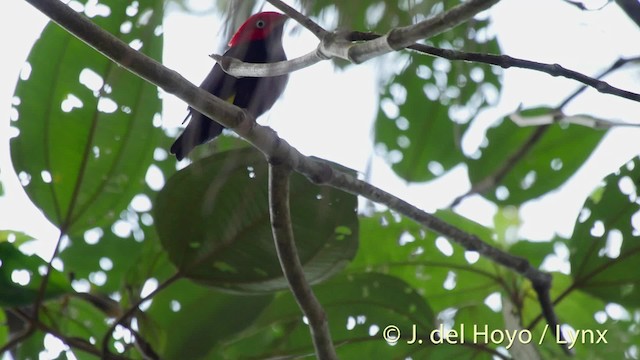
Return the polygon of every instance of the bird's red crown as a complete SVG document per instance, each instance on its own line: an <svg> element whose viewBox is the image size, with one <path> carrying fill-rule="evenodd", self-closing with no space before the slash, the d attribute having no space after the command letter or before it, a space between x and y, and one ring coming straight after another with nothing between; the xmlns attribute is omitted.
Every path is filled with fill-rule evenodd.
<svg viewBox="0 0 640 360"><path fill-rule="evenodd" d="M275 12L263 12L252 15L244 22L232 37L228 44L230 47L247 41L262 40L268 37L273 30L284 24L284 22L287 18L287 16L283 14Z"/></svg>

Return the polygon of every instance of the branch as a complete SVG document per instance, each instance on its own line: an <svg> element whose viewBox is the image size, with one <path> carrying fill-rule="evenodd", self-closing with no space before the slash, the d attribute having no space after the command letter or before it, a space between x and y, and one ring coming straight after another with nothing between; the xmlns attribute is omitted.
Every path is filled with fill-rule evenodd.
<svg viewBox="0 0 640 360"><path fill-rule="evenodd" d="M12 313L23 321L32 324L33 331L37 329L43 332L48 333L60 339L65 344L72 348L91 354L98 356L102 355L100 351L92 344L88 341L77 337L72 337L66 336L62 333L48 325L47 325L36 319L31 318L27 313L20 309L15 308L13 309L9 309ZM107 357L103 357L103 359L125 360L129 358L118 355L109 354ZM0 350L0 354L3 354L3 352L10 349L5 346Z"/></svg>
<svg viewBox="0 0 640 360"><path fill-rule="evenodd" d="M500 0L469 0L449 10L413 25L393 29L385 35L371 41L353 45L349 51L348 59L357 64L383 54L402 49L412 45L419 40L430 38L446 30L454 27L470 19L480 12L488 9Z"/></svg>
<svg viewBox="0 0 640 360"><path fill-rule="evenodd" d="M279 0L267 0L267 1L290 17L313 33L317 38L321 39L329 33L329 32L309 18L283 2Z"/></svg>
<svg viewBox="0 0 640 360"><path fill-rule="evenodd" d="M467 52L449 49L444 49L422 44L413 44L407 47L407 48L423 54L431 55L455 61L468 61L493 65L506 69L514 67L533 70L543 72L555 77L559 76L578 81L602 93L614 95L634 101L640 102L640 94L625 90L612 86L606 82L598 79L630 62L640 62L640 56L629 58L622 58L618 60L608 69L594 78L564 67L558 64L550 64L537 62L513 57L506 55L499 55L480 53ZM351 32L349 39L352 41L360 41L378 38L382 35L373 33L357 32ZM582 87L579 93L585 89Z"/></svg>
<svg viewBox="0 0 640 360"><path fill-rule="evenodd" d="M289 197L290 193L289 184L291 169L284 164L274 164L272 159L269 168L269 197L272 231L278 256L284 275L299 306L308 320L317 358L322 360L327 359L338 359L332 341L325 312L320 303L315 296L305 277L303 268L300 262L294 239L289 204Z"/></svg>
<svg viewBox="0 0 640 360"><path fill-rule="evenodd" d="M166 280L159 284L157 288L144 297L135 302L132 306L117 319L107 330L102 340L102 356L108 356L111 354L109 350L109 342L116 327L125 323L129 318L133 316L135 312L139 310L139 306L146 301L150 300L153 297L158 293L182 277L181 273L177 272L170 277ZM136 335L136 339L138 338L137 334L133 333Z"/></svg>
<svg viewBox="0 0 640 360"><path fill-rule="evenodd" d="M386 205L390 208L443 235L455 242L521 274L531 281L538 294L539 300L548 323L555 329L557 322L549 296L551 276L531 266L527 260L504 252L485 243L478 238L446 223L400 199L352 176L333 169L325 164L305 156L278 136L271 128L257 124L249 113L212 95L190 83L177 73L131 48L126 44L103 30L59 1L45 0L26 0L70 32L125 68L146 80L183 100L198 111L231 129L262 152L270 159L277 159L292 169L305 175L313 182L333 186L339 189L363 196L373 201ZM103 351L108 343L106 336L103 340ZM479 2L470 0L466 5Z"/></svg>
<svg viewBox="0 0 640 360"><path fill-rule="evenodd" d="M627 15L631 20L635 22L638 27L640 27L640 3L636 0L614 0L617 4Z"/></svg>
<svg viewBox="0 0 640 360"><path fill-rule="evenodd" d="M460 60L471 61L499 66L505 69L512 67L524 68L543 72L555 77L561 76L566 78L575 80L591 87L602 93L614 95L635 101L640 102L640 94L625 90L612 86L608 83L564 67L558 64L549 64L516 58L506 55L497 55L477 53L469 53L453 50L449 50L434 48L426 45L417 44L409 47L410 49L438 56L452 60ZM628 60L622 60L626 62L639 60L639 58L635 57Z"/></svg>
<svg viewBox="0 0 640 360"><path fill-rule="evenodd" d="M640 62L640 56L629 58L620 58L616 61L607 69L597 75L595 79L599 80L607 75L612 72L620 68L628 63ZM559 105L558 105L557 109L560 110L584 91L586 90L588 84L585 84L568 97ZM624 91L618 89L614 87L611 87L610 91ZM612 94L624 97L626 97L622 95L614 92L608 92ZM601 83L608 84L601 81ZM640 96L636 94L637 97L640 97Z"/></svg>
<svg viewBox="0 0 640 360"><path fill-rule="evenodd" d="M214 54L208 55L218 63L225 72L236 77L264 77L284 75L310 66L327 59L319 51L312 51L312 52L291 60L268 63L250 63L244 62L236 58Z"/></svg>

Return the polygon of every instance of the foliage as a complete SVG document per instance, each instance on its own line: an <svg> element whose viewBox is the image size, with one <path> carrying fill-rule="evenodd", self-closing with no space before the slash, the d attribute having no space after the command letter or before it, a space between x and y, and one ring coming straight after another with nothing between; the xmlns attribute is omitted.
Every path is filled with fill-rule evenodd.
<svg viewBox="0 0 640 360"><path fill-rule="evenodd" d="M11 141L12 161L30 199L61 232L62 245L44 295L42 322L65 336L99 344L106 335L111 351L136 359L146 351L131 345L136 339L163 358L174 359L187 353L198 359L230 359L309 356L313 349L307 326L281 274L271 236L264 157L236 139L222 138L224 151L201 157L179 172L167 150L171 140L160 128L161 101L156 88L122 69L51 22L44 30L27 59L29 72L15 87L18 136ZM505 116L487 130L485 144L470 155L459 145L480 111L493 104L501 92L500 72L485 65L451 61L403 51L385 59L393 72L383 75L373 141L396 174L408 182L432 181L458 165L466 166L470 183L499 208L493 228L477 224L447 208L436 212L437 217L539 267L561 249L568 249L571 274L553 273L552 294L561 323L567 324L566 330L607 331L607 345L578 342L575 347L578 358L630 358L640 345L640 272L633 270L639 259L640 208L636 191L640 178L640 158L633 159L607 178L585 203L571 238L548 242L506 241L513 225L503 216L524 203L556 190L582 166L606 132L564 123L560 117L550 125L521 127ZM533 288L524 278L391 211L357 212L357 196L311 183L299 174L292 178L293 229L306 273L328 315L331 332L340 358L458 358L489 359L496 355L516 357L527 350L543 359L565 356L545 325ZM344 28L381 32L414 22L455 5L458 1L318 1L301 1L312 17L333 17ZM23 253L24 235L0 232L0 345L21 330L11 319L35 302L45 261ZM83 10L95 23L154 58L161 61L163 2L140 0L131 4L122 1L88 2ZM486 35L490 19L480 18L428 40L433 46L500 54L498 39ZM531 331L532 343L483 342L474 337L473 325L495 330ZM181 278L163 288L111 336L109 326L118 316L175 275ZM16 358L35 358L43 350L44 332L37 331L14 351ZM431 331L461 328L460 344L436 344ZM556 116L555 109L540 107L522 112L531 116ZM400 341L392 346L383 337L391 325L398 328ZM78 359L96 357L72 348ZM407 344L414 329L420 343ZM517 158L513 157L534 140L535 144ZM335 163L328 166L350 172Z"/></svg>

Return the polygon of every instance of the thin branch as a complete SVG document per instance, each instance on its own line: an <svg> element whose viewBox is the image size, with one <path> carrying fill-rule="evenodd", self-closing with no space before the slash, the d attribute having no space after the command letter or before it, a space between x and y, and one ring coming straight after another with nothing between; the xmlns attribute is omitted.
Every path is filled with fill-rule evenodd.
<svg viewBox="0 0 640 360"><path fill-rule="evenodd" d="M47 264L46 272L43 276L33 307L33 317L34 321L38 322L39 310L40 306L43 302L50 275L53 270L53 261L57 256L60 250L60 245L65 232L67 227L64 223L62 227L61 225L60 233L55 243L54 247L54 251L50 260Z"/></svg>
<svg viewBox="0 0 640 360"><path fill-rule="evenodd" d="M457 206L463 199L474 194L483 193L499 184L504 178L517 164L520 160L526 156L548 130L548 126L559 118L565 118L561 111L566 105L586 89L587 85L581 87L565 99L561 104L556 107L556 112L550 116L550 122L538 127L522 145L494 172L482 180L472 186L470 190L453 201L451 207ZM636 124L626 124L585 117L575 116L573 117L565 117L572 122L587 127L589 122L593 128L598 127L604 128L616 126L639 126ZM596 76L593 80L602 82L599 79L620 68L630 62L636 62L640 61L640 57L635 57L631 58L620 58L604 71ZM516 59L519 61L527 61Z"/></svg>
<svg viewBox="0 0 640 360"><path fill-rule="evenodd" d="M610 4L610 0L601 5L600 7L596 8L590 8L585 5L583 1L564 0L564 2L579 9L583 11L599 11L603 9Z"/></svg>
<svg viewBox="0 0 640 360"><path fill-rule="evenodd" d="M34 332L36 329L43 332L48 333L60 339L65 344L72 348L91 354L98 356L102 355L99 349L98 349L88 341L77 337L69 337L48 325L47 325L36 319L31 318L27 313L19 309L14 308L9 310L18 317L22 319L23 321L34 324L33 326ZM110 354L103 359L125 360L129 358L118 355ZM0 351L0 355L10 348L8 348L3 347Z"/></svg>
<svg viewBox="0 0 640 360"><path fill-rule="evenodd" d="M262 152L270 159L277 159L294 170L303 174L312 181L333 186L339 189L363 196L373 201L383 204L432 230L445 236L469 250L477 251L481 255L487 257L508 268L515 270L531 281L538 294L539 300L548 323L556 329L557 321L548 295L551 284L551 276L531 266L527 260L504 252L485 243L478 238L442 221L384 191L345 173L333 169L326 164L312 159L303 155L278 136L271 128L257 124L251 115L235 106L223 101L190 83L174 71L168 69L109 34L59 1L39 0L26 0L73 34L89 44L125 68L153 84L178 97L200 112L231 129ZM103 350L107 348L109 336L103 338ZM478 3L472 0L464 4ZM137 307L133 307L130 313L134 312Z"/></svg>
<svg viewBox="0 0 640 360"><path fill-rule="evenodd" d="M329 32L309 18L283 2L279 0L267 0L267 1L290 17L313 33L317 38L321 39L329 33Z"/></svg>
<svg viewBox="0 0 640 360"><path fill-rule="evenodd" d="M294 59L284 61L268 63L250 63L244 62L236 58L214 54L208 55L212 58L219 64L224 71L236 77L264 77L284 75L310 66L327 59L319 51L314 51Z"/></svg>
<svg viewBox="0 0 640 360"><path fill-rule="evenodd" d="M633 62L640 62L640 57L624 58L619 59L608 69L594 78L564 67L558 64L550 64L537 62L513 57L506 55L498 55L482 53L467 52L449 49L444 49L422 44L413 44L406 47L417 52L456 61L467 61L494 65L506 69L514 67L533 70L543 72L555 77L559 76L574 80L593 88L601 93L614 95L634 101L640 102L640 94L615 87L599 79L628 63ZM365 41L378 38L382 35L373 33L357 32L352 32L349 39L352 41ZM585 89L582 87L576 96Z"/></svg>
<svg viewBox="0 0 640 360"><path fill-rule="evenodd" d="M0 348L0 355L16 346L30 337L35 332L39 317L39 311L44 298L50 275L53 270L53 260L58 254L63 233L62 229L55 244L54 252L51 259L47 264L46 271L42 277L42 281L38 289L33 306L33 313L31 318L27 317L27 326L24 330L1 347Z"/></svg>
<svg viewBox="0 0 640 360"><path fill-rule="evenodd" d="M412 45L418 40L427 39L456 26L470 19L477 14L488 9L500 0L469 0L451 9L416 24L404 27L394 28L385 35L373 40L353 45L349 51L349 59L354 63L361 63L378 56L405 48Z"/></svg>
<svg viewBox="0 0 640 360"><path fill-rule="evenodd" d="M448 50L435 48L425 45L417 44L408 48L410 49L439 56L453 60L464 60L495 65L506 69L510 67L516 67L540 71L555 77L560 76L575 80L591 87L602 93L614 95L631 100L640 102L640 94L625 90L612 86L606 82L566 68L558 64L549 64L516 58L506 55L497 55L478 53L470 53L453 50ZM634 58L628 61L638 61L638 58Z"/></svg>
<svg viewBox="0 0 640 360"><path fill-rule="evenodd" d="M12 338L0 348L0 355L4 354L5 352L9 351L27 339L34 334L35 330L35 326L33 325L33 321L28 321L26 327L23 332Z"/></svg>
<svg viewBox="0 0 640 360"><path fill-rule="evenodd" d="M595 77L595 79L601 79L612 72L620 68L628 63L640 62L640 56L629 58L620 58L616 61L607 69L602 72ZM572 94L565 99L561 104L556 107L556 109L561 110L570 102L587 89L588 84L584 84L586 85L581 87ZM611 86L612 90L621 91L614 87ZM609 92L611 94L622 96L617 93Z"/></svg>
<svg viewBox="0 0 640 360"><path fill-rule="evenodd" d="M118 325L121 325L128 321L134 314L137 311L139 311L139 306L146 301L150 300L153 297L158 293L163 290L176 281L183 277L180 272L176 272L176 273L160 284L159 284L157 288L145 296L141 298L137 301L112 324L106 332L102 340L102 352L103 356L107 356L110 354L109 347L109 342L112 337L112 335Z"/></svg>
<svg viewBox="0 0 640 360"><path fill-rule="evenodd" d="M635 22L638 27L640 27L640 3L636 0L615 0L615 1L631 20Z"/></svg>
<svg viewBox="0 0 640 360"><path fill-rule="evenodd" d="M291 170L286 164L272 164L273 160L269 167L269 196L271 223L274 240L278 256L284 275L299 306L308 321L317 359L338 359L331 338L326 315L322 306L315 296L305 277L303 268L299 258L294 239L289 204L289 197L290 193L289 184Z"/></svg>

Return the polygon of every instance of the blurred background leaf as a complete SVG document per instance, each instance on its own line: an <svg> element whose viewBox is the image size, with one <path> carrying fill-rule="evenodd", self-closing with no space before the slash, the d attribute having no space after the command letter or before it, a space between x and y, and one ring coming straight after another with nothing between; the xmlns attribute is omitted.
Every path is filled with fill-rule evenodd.
<svg viewBox="0 0 640 360"><path fill-rule="evenodd" d="M185 276L200 282L223 289L246 292L268 292L287 288L273 242L268 202L268 166L263 154L252 147L219 153L196 162L172 176L159 195L155 210L157 228L160 239L172 262ZM311 183L302 175L294 173L291 178L290 203L295 241L308 281L317 282L340 271L355 255L358 243L357 197L329 187L320 187Z"/></svg>

